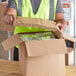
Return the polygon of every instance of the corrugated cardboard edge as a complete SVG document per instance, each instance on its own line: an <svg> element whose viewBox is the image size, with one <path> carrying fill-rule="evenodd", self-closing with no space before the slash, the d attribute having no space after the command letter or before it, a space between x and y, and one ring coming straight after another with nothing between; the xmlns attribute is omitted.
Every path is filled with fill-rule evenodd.
<svg viewBox="0 0 76 76"><path fill-rule="evenodd" d="M67 40L71 41L76 43L76 39L72 37L72 36L67 34L63 34L64 39Z"/></svg>
<svg viewBox="0 0 76 76"><path fill-rule="evenodd" d="M17 33L16 35L15 35L8 39L2 42L2 44L4 48L6 51L10 49L11 48L12 48L17 45L18 45L23 42L23 41Z"/></svg>

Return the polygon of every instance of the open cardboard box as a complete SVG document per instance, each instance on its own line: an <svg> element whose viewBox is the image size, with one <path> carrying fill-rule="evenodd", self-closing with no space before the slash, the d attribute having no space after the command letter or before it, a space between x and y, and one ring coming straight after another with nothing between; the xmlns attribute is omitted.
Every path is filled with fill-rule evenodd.
<svg viewBox="0 0 76 76"><path fill-rule="evenodd" d="M56 35L58 38L58 39L42 40L37 40L27 41L23 41L19 35L20 34L17 34L8 39L3 42L2 43L3 47L4 45L5 50L7 50L17 45L19 45L19 59L20 69L23 76L65 76L65 53L67 53L67 48L65 42L64 38L65 39L69 40L75 42L76 42L76 40L70 36L68 35L62 34L58 28L56 27L55 23L52 22L48 20L35 19L29 18L22 18L18 17L17 20L19 21L14 24L17 26L23 26L21 25L26 26L35 27L48 29L50 31L51 29L54 33L55 32L57 31ZM51 22L51 24L47 24L49 23Z"/></svg>
<svg viewBox="0 0 76 76"><path fill-rule="evenodd" d="M68 35L62 34L58 28L57 28L55 23L53 21L45 20L38 19L26 18L22 18L18 17L17 20L17 22L13 25L16 26L27 26L41 28L48 29L50 31L51 29L54 33L58 38L58 39L42 40L25 41L24 41L20 38L19 34L17 34L6 40L2 43L2 44L5 49L6 50L7 50L17 45L19 45L19 63L21 72L23 76L65 76L65 53L67 53L67 48L65 42L64 38L65 39L69 40L75 42L76 42L76 40L70 36ZM0 30L7 31L14 31L14 27L13 29L10 28L12 28L9 24L9 26L5 24L2 22L0 22Z"/></svg>

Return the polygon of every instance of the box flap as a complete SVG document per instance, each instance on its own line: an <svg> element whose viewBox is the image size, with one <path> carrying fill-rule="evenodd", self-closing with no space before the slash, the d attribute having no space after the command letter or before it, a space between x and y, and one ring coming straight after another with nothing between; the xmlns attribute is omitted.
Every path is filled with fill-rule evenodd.
<svg viewBox="0 0 76 76"><path fill-rule="evenodd" d="M46 29L50 31L53 31L54 35L59 38L62 38L63 36L61 32L58 28L57 26L56 28L56 25L53 21L49 20L45 20L33 18L27 18L17 17L17 20L15 24L13 25L15 26L23 26L34 27L39 28ZM5 26L2 26L4 31L4 27L5 28L9 30L9 28ZM2 21L0 25L5 25ZM10 26L12 25L8 25L6 26ZM15 28L13 26L11 27ZM11 30L10 29L10 31L11 31ZM12 29L12 31L13 31L13 30Z"/></svg>
<svg viewBox="0 0 76 76"><path fill-rule="evenodd" d="M76 39L72 37L72 36L67 34L63 34L64 39L67 40L74 42L76 42Z"/></svg>
<svg viewBox="0 0 76 76"><path fill-rule="evenodd" d="M3 31L9 31L14 32L14 26L3 24L5 23L0 22L0 30Z"/></svg>
<svg viewBox="0 0 76 76"><path fill-rule="evenodd" d="M13 25L18 26L24 26L35 27L39 28L48 29L49 31L53 31L55 35L59 38L62 38L63 36L61 32L58 27L57 27L55 22L51 20L46 20L35 18L30 18L20 17L15 18L17 19L16 23Z"/></svg>
<svg viewBox="0 0 76 76"><path fill-rule="evenodd" d="M41 40L37 41L39 40L29 41L25 42L27 52L28 56L31 56L29 57L34 56L40 56L48 54L57 54L66 53L67 51L67 50L64 39L57 39L53 40L54 39L50 40Z"/></svg>
<svg viewBox="0 0 76 76"><path fill-rule="evenodd" d="M6 51L10 49L11 48L12 48L17 45L21 43L22 41L23 43L23 41L18 34L16 35L15 35L2 42L2 44L4 48Z"/></svg>

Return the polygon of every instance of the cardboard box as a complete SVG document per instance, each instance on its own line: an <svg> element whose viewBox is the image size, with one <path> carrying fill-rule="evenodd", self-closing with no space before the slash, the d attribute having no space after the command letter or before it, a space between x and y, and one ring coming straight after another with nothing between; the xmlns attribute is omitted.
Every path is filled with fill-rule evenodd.
<svg viewBox="0 0 76 76"><path fill-rule="evenodd" d="M64 55L66 52L66 48L65 41L63 39L47 40L41 40L37 41L39 40L31 41L27 41L25 42L20 39L19 35L17 35L13 36L11 39L4 41L6 42L3 42L4 47L5 45L6 50L7 50L12 47L18 44L19 44L19 56L20 62L19 60L20 66L20 68L22 72L23 76L32 76L30 75L35 76L35 75L38 76L45 76L43 75L51 76L49 75L56 76L65 76L65 55ZM9 45L9 41L11 42L12 44ZM8 45L10 46L9 47L8 49L6 45Z"/></svg>
<svg viewBox="0 0 76 76"><path fill-rule="evenodd" d="M64 56L65 58L64 53L66 52L66 48L64 40L62 39L58 40L58 39L56 40L43 40L37 41L39 40L34 41L30 41L22 42L19 44L19 60L20 60L19 62L21 71L23 75L24 76L46 76L44 75L51 76L65 76L65 60ZM3 41L4 47L7 43L8 46L8 41L4 43ZM13 45L16 43L12 43ZM17 38L16 42L18 40Z"/></svg>

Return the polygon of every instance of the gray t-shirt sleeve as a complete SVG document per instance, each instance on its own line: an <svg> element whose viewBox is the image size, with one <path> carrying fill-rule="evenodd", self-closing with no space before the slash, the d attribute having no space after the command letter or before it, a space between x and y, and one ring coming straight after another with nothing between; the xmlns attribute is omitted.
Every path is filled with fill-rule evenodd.
<svg viewBox="0 0 76 76"><path fill-rule="evenodd" d="M61 4L61 0L57 0L57 4L56 13L64 13L64 11Z"/></svg>
<svg viewBox="0 0 76 76"><path fill-rule="evenodd" d="M16 4L14 0L9 0L7 6L7 8L12 8L17 9L16 6Z"/></svg>

